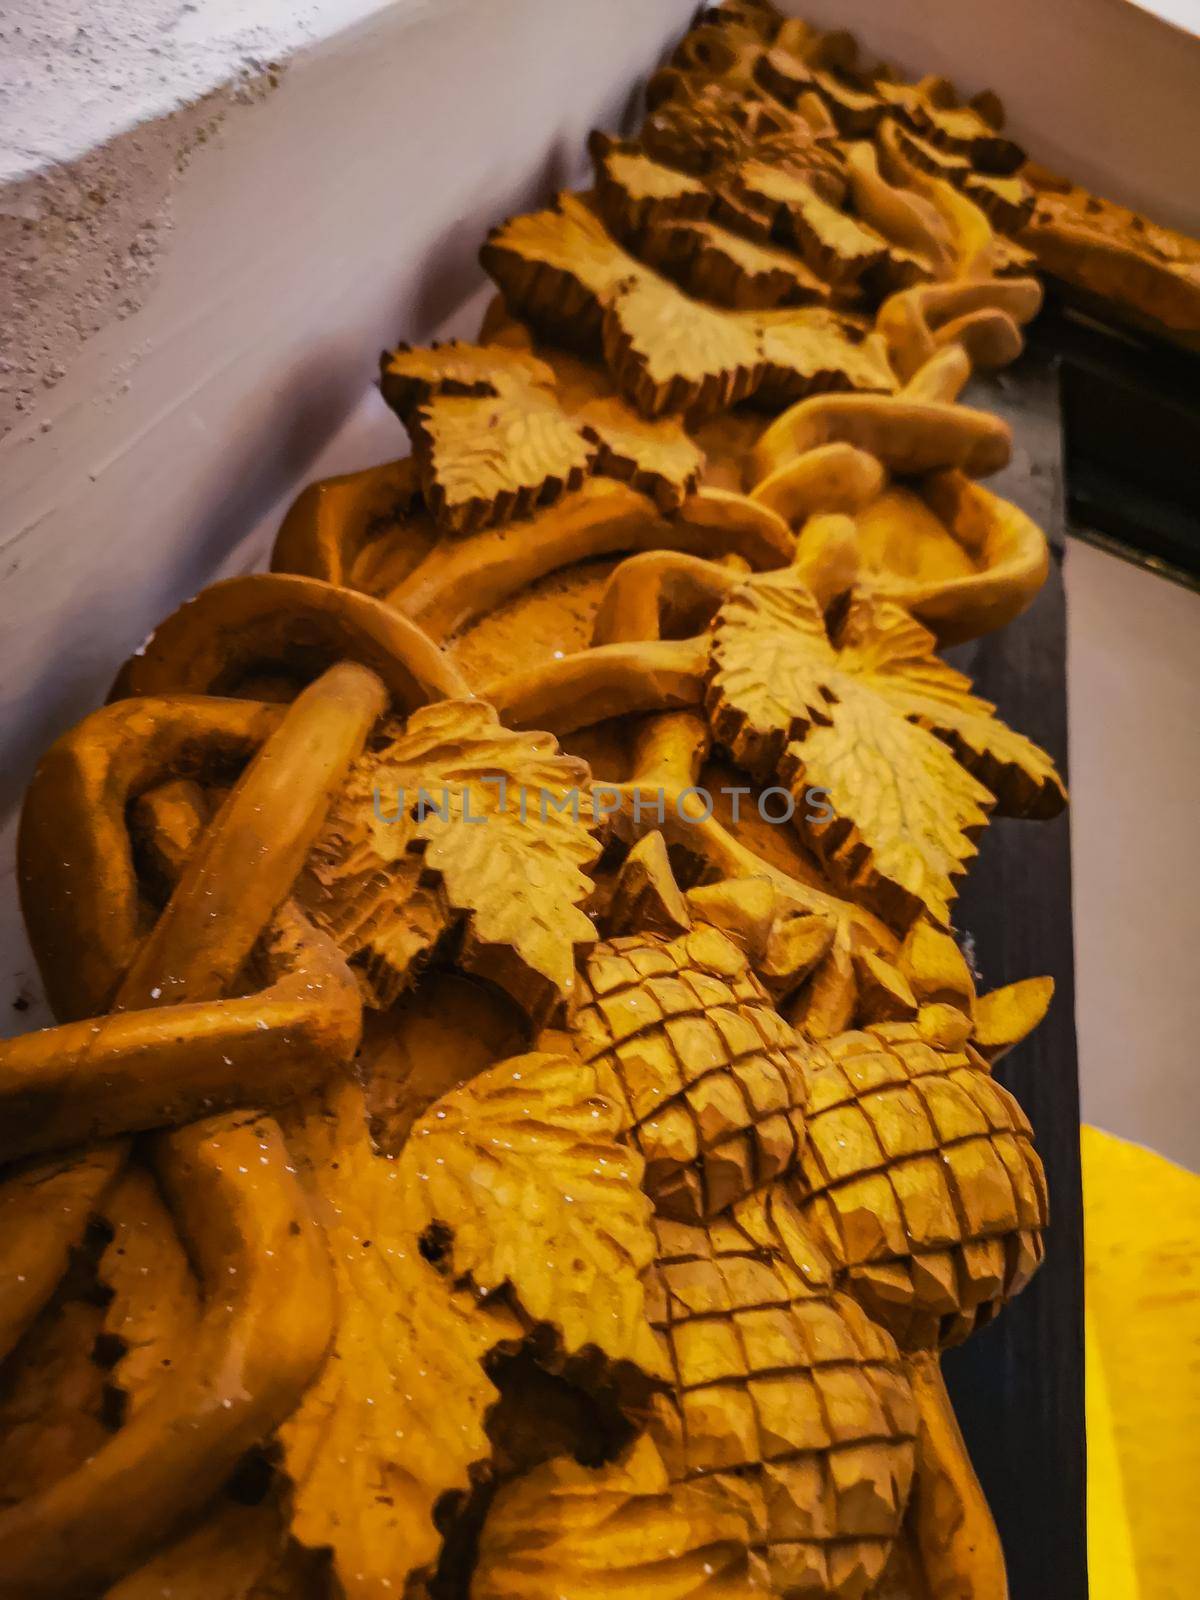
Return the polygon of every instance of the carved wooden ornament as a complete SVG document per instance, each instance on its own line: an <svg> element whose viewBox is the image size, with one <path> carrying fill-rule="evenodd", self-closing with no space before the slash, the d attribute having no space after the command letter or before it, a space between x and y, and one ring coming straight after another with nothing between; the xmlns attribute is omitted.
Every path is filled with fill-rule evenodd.
<svg viewBox="0 0 1200 1600"><path fill-rule="evenodd" d="M1002 1598L1003 1554L938 1374L938 1353L1000 1312L1041 1261L1049 1202L1029 1123L990 1068L1042 1018L1053 986L1037 977L980 995L951 928L954 898L990 813L1048 819L1066 800L1050 757L1005 725L936 648L1005 624L1038 590L1048 559L1041 531L975 481L1008 460L1008 428L959 398L972 371L1013 361L1042 296L1026 245L1101 287L1133 269L1118 227L1023 162L992 95L964 104L945 79L903 84L842 33L821 33L757 0L730 0L707 11L651 85L636 138L592 137L595 188L494 228L481 254L499 289L476 342L397 347L382 358L381 389L409 433L413 455L308 487L281 527L270 571L215 583L161 624L97 710L46 752L23 808L18 865L25 919L58 1026L0 1046L0 1600L414 1600ZM1155 234L1147 249L1181 295L1191 266Z"/></svg>
<svg viewBox="0 0 1200 1600"><path fill-rule="evenodd" d="M387 1006L459 920L465 919L457 962L506 988L532 1012L545 1012L569 998L574 984L574 950L595 938L594 927L578 907L592 887L582 871L598 853L581 789L588 779L585 764L560 755L553 738L510 732L484 702L443 702L415 713L402 728L380 729L379 746L352 772L311 858L301 898L359 968L372 1004Z"/></svg>
<svg viewBox="0 0 1200 1600"><path fill-rule="evenodd" d="M853 598L835 644L813 593L791 573L751 579L726 602L717 621L709 704L715 734L743 767L764 782L775 774L801 798L811 786L827 793L829 815L805 824L814 845L840 881L896 925L904 928L923 905L940 921L947 922L955 889L993 806L1015 816L1053 815L1065 802L1065 792L1048 758L1026 739L999 724L991 704L970 694L968 679L935 657L933 636L893 603L868 596Z"/></svg>

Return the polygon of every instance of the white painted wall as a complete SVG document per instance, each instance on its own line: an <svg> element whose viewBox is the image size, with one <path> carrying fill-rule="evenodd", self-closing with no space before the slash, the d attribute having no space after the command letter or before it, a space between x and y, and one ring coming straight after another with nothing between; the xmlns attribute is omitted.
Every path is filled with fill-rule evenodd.
<svg viewBox="0 0 1200 1600"><path fill-rule="evenodd" d="M119 28L121 0L9 0L0 20L0 56L22 25L42 30L0 84L0 140L11 157L0 193L0 408L14 424L0 446L0 1036L45 1021L15 902L12 814L41 750L102 698L115 667L169 611L220 571L252 563L296 488L313 475L404 453L405 435L373 391L378 349L399 337L427 338L481 283L476 256L484 227L581 174L588 129L621 122L632 94L691 16L691 0L325 0L296 14L327 32L336 11L371 13L303 50L279 23L285 0L250 0L228 32L233 0L151 0L128 7L140 20L205 13L204 71L164 39L162 106L144 56L131 50L127 94L118 88L123 63L104 50L84 70L67 47L89 13ZM73 155L89 123L61 115L63 94L80 101L96 86L91 128L112 135ZM38 151L64 157L15 179ZM246 55L248 17L267 31ZM10 1002L29 995L34 1009L13 1012ZM47 83L59 109L41 107Z"/></svg>
<svg viewBox="0 0 1200 1600"><path fill-rule="evenodd" d="M1200 595L1079 541L1071 541L1067 558L1069 730L1078 1032L1083 1115L1096 1125L1159 1150L1193 1170L1200 1170L1200 1063L1193 1006L1200 970L1200 875L1196 837L1200 808Z"/></svg>

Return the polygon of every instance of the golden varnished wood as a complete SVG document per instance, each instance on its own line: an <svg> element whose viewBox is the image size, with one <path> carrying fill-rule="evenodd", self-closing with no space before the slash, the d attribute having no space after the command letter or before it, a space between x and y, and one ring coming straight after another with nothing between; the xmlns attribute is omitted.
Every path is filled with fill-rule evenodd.
<svg viewBox="0 0 1200 1600"><path fill-rule="evenodd" d="M1014 360L1042 293L1029 271L1029 184L993 96L965 104L945 79L903 84L841 33L822 33L751 0L707 12L653 82L636 138L592 138L595 188L494 228L481 254L499 290L476 341L388 351L381 380L414 454L308 487L282 524L269 572L219 582L166 620L118 676L113 700L48 751L25 803L19 862L25 917L60 1027L0 1045L1 1427L28 1490L0 1503L0 1597L147 1600L168 1588L209 1600L384 1600L387 1593L490 1600L1004 1595L999 1544L941 1385L936 1353L1000 1312L1040 1263L1048 1200L1028 1122L988 1070L1045 1012L1048 979L979 995L951 927L954 893L990 811L1049 817L1066 795L1046 755L1003 725L935 649L1005 624L1033 597L1047 570L1041 530L976 481L1008 460L1006 425L959 399L971 371ZM758 812L766 790L796 803L796 822L776 827Z"/></svg>

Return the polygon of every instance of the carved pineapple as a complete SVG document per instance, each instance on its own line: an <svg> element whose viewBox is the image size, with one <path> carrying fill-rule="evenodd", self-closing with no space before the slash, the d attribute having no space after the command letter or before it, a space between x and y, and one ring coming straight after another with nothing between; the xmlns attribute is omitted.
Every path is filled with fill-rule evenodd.
<svg viewBox="0 0 1200 1600"><path fill-rule="evenodd" d="M833 1290L833 1271L809 1238L782 1188L776 1185L703 1228L657 1219L658 1259L648 1279L647 1312L667 1344L677 1383L675 1402L663 1402L653 1431L674 1482L715 1484L744 1505L767 1592L783 1597L836 1596L856 1600L870 1591L886 1562L907 1503L914 1467L916 1410L895 1344L848 1296Z"/></svg>
<svg viewBox="0 0 1200 1600"><path fill-rule="evenodd" d="M961 1341L1023 1287L1042 1260L1047 1211L1046 1184L1029 1123L1015 1098L992 1079L986 1062L965 1037L970 1020L949 1004L925 1005L914 1021L889 1022L839 1034L809 1067L808 1139L793 1189L821 1245L846 1269L845 1283L867 1312L908 1349L941 1348Z"/></svg>
<svg viewBox="0 0 1200 1600"><path fill-rule="evenodd" d="M577 1047L586 1062L607 1065L626 1103L632 1140L646 1160L645 1187L662 1215L683 1221L700 1221L786 1173L794 1164L802 1141L808 1048L775 1010L743 951L716 927L699 926L673 939L654 934L636 934L599 945L585 959L575 1026Z"/></svg>
<svg viewBox="0 0 1200 1600"><path fill-rule="evenodd" d="M647 851L645 840L623 870L610 913L619 922L684 930L675 935L642 932L598 945L584 957L575 1043L587 1061L606 1068L627 1105L629 1136L645 1156L644 1186L656 1205L657 1259L647 1278L647 1313L667 1352L675 1393L659 1401L650 1428L672 1484L686 1492L703 1485L742 1508L755 1561L768 1592L785 1597L831 1595L859 1600L880 1576L904 1514L914 1469L916 1410L895 1343L850 1297L834 1289L835 1271L806 1229L783 1181L801 1156L810 1049L775 1011L741 944L713 924L688 925L693 909L678 894L662 851Z"/></svg>

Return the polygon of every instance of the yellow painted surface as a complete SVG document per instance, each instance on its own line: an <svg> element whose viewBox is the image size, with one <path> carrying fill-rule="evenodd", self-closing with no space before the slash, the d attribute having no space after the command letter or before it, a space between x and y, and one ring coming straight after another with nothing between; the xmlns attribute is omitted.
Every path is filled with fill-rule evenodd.
<svg viewBox="0 0 1200 1600"><path fill-rule="evenodd" d="M1089 1565L1092 1600L1196 1600L1200 1593L1200 1253L1200 1177L1143 1148L1085 1126L1082 1132L1086 1291Z"/></svg>

